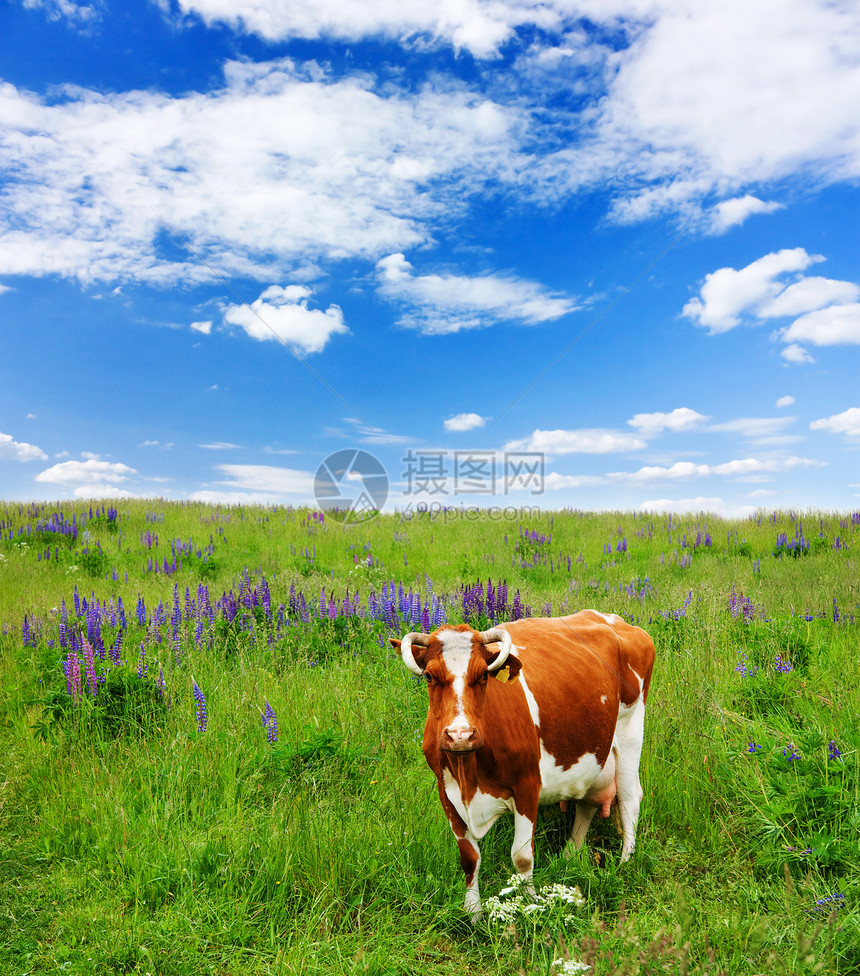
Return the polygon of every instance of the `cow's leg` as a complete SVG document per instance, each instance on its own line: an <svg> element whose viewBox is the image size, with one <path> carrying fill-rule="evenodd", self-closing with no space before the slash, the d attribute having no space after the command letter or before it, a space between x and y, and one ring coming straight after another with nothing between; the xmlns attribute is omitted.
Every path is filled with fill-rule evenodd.
<svg viewBox="0 0 860 976"><path fill-rule="evenodd" d="M464 836L457 836L457 842L460 855L460 863L465 875L466 885L466 892L464 905L466 912L476 919L481 915L481 903L479 887L479 871L481 856L477 841L467 828Z"/></svg>
<svg viewBox="0 0 860 976"><path fill-rule="evenodd" d="M533 818L515 808L514 813L515 826L511 855L514 866L519 875L527 882L527 887L531 887L534 863L534 832L536 816Z"/></svg>
<svg viewBox="0 0 860 976"><path fill-rule="evenodd" d="M644 736L644 702L641 697L617 726L614 747L616 758L616 786L623 838L621 861L626 861L635 849L636 830L643 793L639 777L639 768Z"/></svg>
<svg viewBox="0 0 860 976"><path fill-rule="evenodd" d="M603 817L607 817L616 796L616 757L611 749L600 775L592 785L587 795L577 800L575 818L569 843L565 850L565 855L569 857L572 849L578 850L582 848L589 826L598 809Z"/></svg>
<svg viewBox="0 0 860 976"><path fill-rule="evenodd" d="M580 850L584 842L589 826L597 810L597 806L584 800L579 800L576 804L575 817L569 844L565 848L566 857L570 855L570 849Z"/></svg>

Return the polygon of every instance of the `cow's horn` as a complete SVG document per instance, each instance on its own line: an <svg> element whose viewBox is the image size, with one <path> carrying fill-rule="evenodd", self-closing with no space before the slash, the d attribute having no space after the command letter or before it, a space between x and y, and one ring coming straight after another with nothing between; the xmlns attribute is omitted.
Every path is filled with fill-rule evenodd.
<svg viewBox="0 0 860 976"><path fill-rule="evenodd" d="M424 674L424 670L419 666L415 660L411 649L413 644L419 646L427 647L429 640L429 635L421 633L410 633L401 638L401 654L404 663L410 671L419 676Z"/></svg>
<svg viewBox="0 0 860 976"><path fill-rule="evenodd" d="M497 656L488 664L488 670L492 672L500 669L507 659L512 649L512 640L510 635L507 631L500 628L493 628L479 634L483 645L496 642L502 643L501 649Z"/></svg>

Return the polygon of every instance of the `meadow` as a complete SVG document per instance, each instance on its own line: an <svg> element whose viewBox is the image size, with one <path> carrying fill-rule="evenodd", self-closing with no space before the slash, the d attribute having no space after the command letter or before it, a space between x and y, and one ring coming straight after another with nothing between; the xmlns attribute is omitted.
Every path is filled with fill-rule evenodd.
<svg viewBox="0 0 860 976"><path fill-rule="evenodd" d="M749 519L631 513L438 511L348 524L310 509L223 507L150 500L0 506L0 974L347 974L564 974L588 970L596 974L860 974L860 513L763 512ZM641 772L644 795L635 857L619 866L620 841L612 820L593 822L586 849L568 859L562 853L574 810L542 809L536 836L535 883L547 897L536 908L505 893L506 913L471 924L463 914L463 882L456 847L420 749L428 693L392 652L387 637L464 620L479 628L525 615L559 615L585 608L617 613L650 631L657 649ZM512 821L506 817L481 844L483 897L508 890ZM576 886L583 899L549 897Z"/></svg>

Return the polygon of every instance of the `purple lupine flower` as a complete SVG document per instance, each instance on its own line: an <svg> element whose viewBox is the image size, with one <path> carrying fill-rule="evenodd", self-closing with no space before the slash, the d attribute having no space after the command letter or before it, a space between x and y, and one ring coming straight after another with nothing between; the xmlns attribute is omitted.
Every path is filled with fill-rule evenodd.
<svg viewBox="0 0 860 976"><path fill-rule="evenodd" d="M753 668L748 668L745 662L749 659L746 654L742 655L735 668L736 672L740 673L743 677L748 678L754 677L758 672L759 668L757 666Z"/></svg>
<svg viewBox="0 0 860 976"><path fill-rule="evenodd" d="M144 642L141 642L137 669L138 677L142 680L146 679L148 667L146 657L146 651Z"/></svg>
<svg viewBox="0 0 860 976"><path fill-rule="evenodd" d="M93 647L87 639L83 637L83 651L84 655L85 671L87 682L87 687L91 694L95 695L97 691L97 678L95 668Z"/></svg>
<svg viewBox="0 0 860 976"><path fill-rule="evenodd" d="M841 757L841 752L834 741L832 739L828 744L828 759L831 761L835 761Z"/></svg>
<svg viewBox="0 0 860 976"><path fill-rule="evenodd" d="M269 703L265 698L265 711L261 713L263 727L267 730L267 739L270 744L275 744L278 740L278 730L276 714Z"/></svg>
<svg viewBox="0 0 860 976"><path fill-rule="evenodd" d="M789 673L794 670L791 662L781 657L781 655L777 653L774 660L774 667L777 672L783 674Z"/></svg>
<svg viewBox="0 0 860 976"><path fill-rule="evenodd" d="M800 755L793 743L788 743L786 747L782 750L782 754L790 763L800 758Z"/></svg>
<svg viewBox="0 0 860 976"><path fill-rule="evenodd" d="M206 731L208 720L207 707L204 695L194 679L192 677L193 694L196 704L195 710L197 719L198 731L202 733Z"/></svg>
<svg viewBox="0 0 860 976"><path fill-rule="evenodd" d="M828 915L841 910L846 907L847 904L844 893L836 892L833 894L817 900L814 908L807 911L809 914Z"/></svg>
<svg viewBox="0 0 860 976"><path fill-rule="evenodd" d="M117 633L115 640L109 651L109 659L115 664L120 664L120 654L123 632L121 628Z"/></svg>
<svg viewBox="0 0 860 976"><path fill-rule="evenodd" d="M748 744L747 752L750 754L755 754L761 751L763 747L757 744L752 741L751 740Z"/></svg>
<svg viewBox="0 0 860 976"><path fill-rule="evenodd" d="M159 696L163 698L166 688L166 684L161 664L159 664L159 668L158 677L156 683L156 689Z"/></svg>
<svg viewBox="0 0 860 976"><path fill-rule="evenodd" d="M80 664L75 650L71 650L63 662L63 666L67 684L67 691L72 698L74 703L77 703L80 698L82 691L81 683Z"/></svg>

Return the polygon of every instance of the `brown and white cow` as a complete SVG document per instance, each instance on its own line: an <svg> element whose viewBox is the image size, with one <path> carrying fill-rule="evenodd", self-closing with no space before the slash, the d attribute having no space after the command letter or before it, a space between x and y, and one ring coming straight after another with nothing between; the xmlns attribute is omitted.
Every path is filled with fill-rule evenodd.
<svg viewBox="0 0 860 976"><path fill-rule="evenodd" d="M648 634L619 617L588 610L560 618L526 618L481 633L466 626L440 628L430 634L409 634L391 644L399 649L405 665L428 682L429 706L423 741L424 756L437 778L440 800L455 834L466 879L465 910L478 915L481 906L479 888L480 840L503 813L511 810L516 820L511 854L516 870L530 881L534 859L534 832L539 804L577 800L571 843L579 849L596 810L606 816L617 797L623 835L622 862L632 854L642 793L638 772L644 732L644 711L654 660L654 646Z"/></svg>

